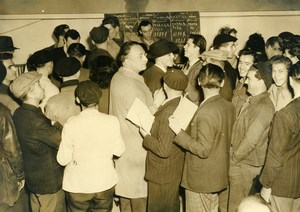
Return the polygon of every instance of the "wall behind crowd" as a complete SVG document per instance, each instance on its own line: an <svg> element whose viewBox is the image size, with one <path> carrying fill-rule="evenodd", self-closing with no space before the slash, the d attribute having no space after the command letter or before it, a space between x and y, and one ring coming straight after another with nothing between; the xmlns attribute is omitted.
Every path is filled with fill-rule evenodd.
<svg viewBox="0 0 300 212"><path fill-rule="evenodd" d="M51 1L29 0L2 0L0 10L0 35L8 35L13 37L16 46L21 49L15 52L15 63L25 63L29 55L35 51L53 44L52 32L55 26L64 23L77 30L82 36L81 42L89 49L87 40L89 35L89 31L95 26L99 26L103 18L105 13L146 12L164 12L195 11L199 12L200 26L200 33L208 40L208 46L211 45L213 39L219 29L224 26L234 27L238 32L239 44L238 49L242 48L249 35L255 32L261 33L265 40L271 36L276 35L283 31L290 31L295 34L300 34L300 0L274 0L270 1L262 0L228 0L225 5L223 0L217 0L213 1L209 0L167 0L163 1L159 0L116 0L112 1L102 0L91 0L79 1L67 0L63 1L55 0Z"/></svg>

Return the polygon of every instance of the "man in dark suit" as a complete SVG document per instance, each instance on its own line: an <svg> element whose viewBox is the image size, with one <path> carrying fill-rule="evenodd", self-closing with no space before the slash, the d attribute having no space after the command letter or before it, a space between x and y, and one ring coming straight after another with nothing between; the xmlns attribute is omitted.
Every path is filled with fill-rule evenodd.
<svg viewBox="0 0 300 212"><path fill-rule="evenodd" d="M151 135L148 134L141 130L142 135L144 135L143 146L147 149L146 168L145 178L148 180L148 212L180 212L179 189L184 161L184 153L182 149L173 142L175 134L169 127L168 119L173 113L181 100L182 94L187 85L188 81L187 77L183 73L182 71L169 71L164 74L163 78L164 82L163 87L167 95L167 98L161 107L160 106L155 114L155 119L151 131Z"/></svg>
<svg viewBox="0 0 300 212"><path fill-rule="evenodd" d="M196 212L200 211L205 212L218 211L219 203L219 194L228 187L229 153L231 132L235 116L235 110L233 104L227 101L220 96L220 89L223 85L225 75L223 71L219 66L211 64L206 64L200 71L198 81L203 90L204 96L204 100L200 105L193 118L190 125L190 132L188 133L180 129L177 118L173 117L169 118L169 126L177 135L173 141L186 150L186 155L184 168L181 185L185 188L186 202L186 211L192 212ZM220 207L221 211L226 211L226 208Z"/></svg>

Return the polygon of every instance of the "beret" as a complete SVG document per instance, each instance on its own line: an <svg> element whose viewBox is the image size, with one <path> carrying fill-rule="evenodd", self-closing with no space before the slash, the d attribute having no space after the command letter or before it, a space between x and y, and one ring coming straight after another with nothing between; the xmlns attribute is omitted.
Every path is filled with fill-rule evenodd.
<svg viewBox="0 0 300 212"><path fill-rule="evenodd" d="M35 71L31 71L33 72L26 72L17 77L10 85L10 90L14 95L17 98L19 98L25 95L33 84L40 80L40 79L42 76L42 75Z"/></svg>
<svg viewBox="0 0 300 212"><path fill-rule="evenodd" d="M107 39L109 34L109 30L105 27L102 25L98 27L93 27L89 34L90 34L91 39L96 43L99 44L104 43Z"/></svg>
<svg viewBox="0 0 300 212"><path fill-rule="evenodd" d="M90 80L88 80L86 81L80 82L77 86L75 90L75 96L79 98L80 102L85 106L87 106L91 104L98 104L100 98L102 94L102 93L97 83L94 82Z"/></svg>
<svg viewBox="0 0 300 212"><path fill-rule="evenodd" d="M74 57L66 57L61 59L60 59L54 67L54 71L58 76L62 77L66 77L71 76L75 74L79 71L81 67L81 62L80 64L79 60Z"/></svg>
<svg viewBox="0 0 300 212"><path fill-rule="evenodd" d="M213 42L213 46L215 47L219 47L221 44L229 42L233 42L237 41L237 38L228 34L219 34L214 38Z"/></svg>
<svg viewBox="0 0 300 212"><path fill-rule="evenodd" d="M179 53L179 49L177 45L176 44L165 39L161 39L150 45L149 50L147 57L150 59L154 59L163 56L172 52L173 53Z"/></svg>
<svg viewBox="0 0 300 212"><path fill-rule="evenodd" d="M32 70L36 70L36 68L40 65L47 63L51 61L53 61L53 56L51 52L47 50L41 50L37 51L30 56L27 61L27 67L29 71Z"/></svg>
<svg viewBox="0 0 300 212"><path fill-rule="evenodd" d="M166 84L167 85L171 88L176 89L174 90L179 90L184 91L186 88L188 84L188 79L186 75L181 71L177 71L171 70L173 71L168 71L164 74L163 79Z"/></svg>

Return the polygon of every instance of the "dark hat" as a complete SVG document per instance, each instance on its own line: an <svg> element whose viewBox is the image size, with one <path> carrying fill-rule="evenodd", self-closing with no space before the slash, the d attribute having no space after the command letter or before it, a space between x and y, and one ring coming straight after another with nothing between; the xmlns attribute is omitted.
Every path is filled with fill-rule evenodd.
<svg viewBox="0 0 300 212"><path fill-rule="evenodd" d="M4 63L0 62L0 85L5 78L7 73L6 67L2 64Z"/></svg>
<svg viewBox="0 0 300 212"><path fill-rule="evenodd" d="M171 70L173 71L168 71L164 74L163 79L166 84L171 88L176 89L174 90L179 90L184 91L186 88L188 84L188 79L186 75L181 71L177 71Z"/></svg>
<svg viewBox="0 0 300 212"><path fill-rule="evenodd" d="M102 93L97 83L96 83L92 81L88 80L86 81L80 82L77 86L75 90L75 96L79 98L81 104L82 104L85 106L87 106L91 104L98 104L100 98L102 94Z"/></svg>
<svg viewBox="0 0 300 212"><path fill-rule="evenodd" d="M65 34L65 30L70 28L69 27L67 24L62 24L60 25L59 25L55 27L53 32L54 36L58 38L60 36Z"/></svg>
<svg viewBox="0 0 300 212"><path fill-rule="evenodd" d="M256 64L251 67L249 71L254 68L255 69L257 69L267 88L268 89L269 89L273 82L272 76L272 72L270 66L262 62L260 62Z"/></svg>
<svg viewBox="0 0 300 212"><path fill-rule="evenodd" d="M213 45L215 48L220 46L221 44L229 42L233 42L237 41L237 38L228 34L219 34L214 38L213 43Z"/></svg>
<svg viewBox="0 0 300 212"><path fill-rule="evenodd" d="M171 53L171 52L176 54L179 53L179 49L177 45L176 44L165 39L161 39L150 45L150 47L149 52L147 57L151 59L154 59L165 55Z"/></svg>
<svg viewBox="0 0 300 212"><path fill-rule="evenodd" d="M20 48L14 47L14 46L12 38L9 36L0 36L0 52L11 51L15 51L13 50L18 49Z"/></svg>
<svg viewBox="0 0 300 212"><path fill-rule="evenodd" d="M37 51L30 56L27 61L27 67L29 71L32 70L37 70L35 69L41 65L42 65L51 61L53 61L53 56L51 52L46 50L40 50L38 51Z"/></svg>
<svg viewBox="0 0 300 212"><path fill-rule="evenodd" d="M105 27L102 25L98 27L93 27L89 34L90 34L91 38L95 43L99 44L104 43L107 39L109 34L109 30Z"/></svg>
<svg viewBox="0 0 300 212"><path fill-rule="evenodd" d="M26 94L26 93L34 83L36 83L42 76L42 75L35 71L31 72L26 72L17 77L10 85L10 90L14 95L17 98L19 98Z"/></svg>
<svg viewBox="0 0 300 212"><path fill-rule="evenodd" d="M75 74L79 71L81 67L81 62L80 64L79 60L74 57L67 57L60 59L57 63L54 68L54 72L59 76L62 77L66 77L71 76Z"/></svg>

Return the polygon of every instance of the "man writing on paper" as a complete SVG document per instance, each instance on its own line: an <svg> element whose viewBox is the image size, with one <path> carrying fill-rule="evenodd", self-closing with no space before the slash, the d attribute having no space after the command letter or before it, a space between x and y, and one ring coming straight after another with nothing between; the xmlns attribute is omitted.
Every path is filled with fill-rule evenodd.
<svg viewBox="0 0 300 212"><path fill-rule="evenodd" d="M159 108L155 114L155 119L151 131L151 136L142 129L140 130L142 135L144 136L143 145L147 150L146 167L145 177L148 182L148 212L180 212L179 189L184 161L184 153L182 149L173 142L175 134L169 127L169 117L173 114L179 103L182 97L183 92L187 86L188 82L187 76L181 71L169 71L164 74L163 79L164 83L163 84L164 91L166 92L167 98Z"/></svg>
<svg viewBox="0 0 300 212"><path fill-rule="evenodd" d="M145 51L139 43L130 41L122 45L119 53L118 58L122 65L116 74L113 76L110 87L110 104L109 113L115 116L119 119L121 128L121 133L125 143L125 151L121 158L116 161L116 169L119 175L119 182L116 186L116 194L120 196L121 210L122 212L133 211L141 212L146 211L147 188L147 184L144 178L145 172L146 151L142 146L142 137L139 132L139 128L126 119L127 114L137 96L153 113L155 109L154 103L152 95L143 78L139 73L146 68L147 59Z"/></svg>
<svg viewBox="0 0 300 212"><path fill-rule="evenodd" d="M220 96L220 89L224 83L225 72L219 66L211 64L207 64L201 68L198 79L198 83L202 87L204 95L204 100L200 105L191 122L190 133L187 133L181 129L177 119L172 116L169 119L169 126L177 135L174 140L175 143L187 150L186 155L182 180L181 185L185 188L186 202L186 211L193 212L207 212L218 211L219 203L222 203L219 196L227 188L228 184L229 156L229 148L232 128L235 116L235 110L233 104L227 101ZM220 207L221 211L226 211L226 208Z"/></svg>

